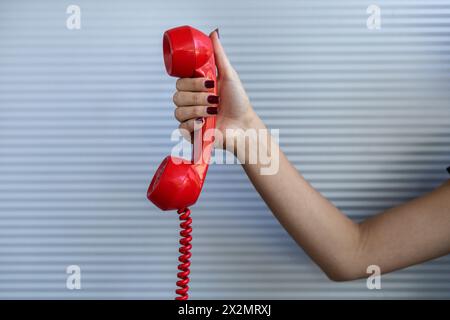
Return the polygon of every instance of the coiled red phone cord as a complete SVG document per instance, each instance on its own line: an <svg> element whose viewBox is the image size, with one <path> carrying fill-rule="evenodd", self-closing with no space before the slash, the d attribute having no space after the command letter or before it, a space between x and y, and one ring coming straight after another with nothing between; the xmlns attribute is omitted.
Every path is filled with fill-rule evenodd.
<svg viewBox="0 0 450 320"><path fill-rule="evenodd" d="M175 290L178 295L175 299L178 300L187 300L189 296L188 293L189 288L188 284L190 280L189 277L191 264L190 259L192 255L190 251L192 248L191 242L192 238L191 234L192 230L191 226L192 220L190 216L190 208L184 208L177 211L179 215L181 231L180 232L180 236L182 237L179 242L181 246L179 249L181 255L178 259L180 263L177 269L181 271L176 274L180 280L177 281L176 284L179 288Z"/></svg>

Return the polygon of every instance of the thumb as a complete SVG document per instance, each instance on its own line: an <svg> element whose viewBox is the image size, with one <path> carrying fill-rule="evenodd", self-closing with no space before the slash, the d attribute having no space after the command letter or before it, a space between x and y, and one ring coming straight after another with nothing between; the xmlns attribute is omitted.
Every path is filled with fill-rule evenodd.
<svg viewBox="0 0 450 320"><path fill-rule="evenodd" d="M219 75L222 78L227 78L232 77L232 76L235 72L230 62L229 61L224 49L219 39L218 29L215 29L210 35L211 40L214 48L214 52L216 64L218 69Z"/></svg>

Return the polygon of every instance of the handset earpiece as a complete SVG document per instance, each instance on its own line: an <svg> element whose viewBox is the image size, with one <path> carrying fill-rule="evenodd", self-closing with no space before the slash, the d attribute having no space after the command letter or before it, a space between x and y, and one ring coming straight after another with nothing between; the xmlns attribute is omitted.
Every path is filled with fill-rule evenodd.
<svg viewBox="0 0 450 320"><path fill-rule="evenodd" d="M175 77L186 78L203 76L201 75L196 75L196 71L205 65L213 54L213 50L210 38L200 31L189 26L176 27L165 32L163 38L163 53L165 66L168 74Z"/></svg>

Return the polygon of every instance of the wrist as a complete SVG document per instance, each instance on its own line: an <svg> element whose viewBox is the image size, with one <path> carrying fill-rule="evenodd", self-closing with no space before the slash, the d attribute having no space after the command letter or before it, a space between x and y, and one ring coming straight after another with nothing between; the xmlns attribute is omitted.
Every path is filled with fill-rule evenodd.
<svg viewBox="0 0 450 320"><path fill-rule="evenodd" d="M245 116L241 118L241 122L237 130L230 130L231 135L226 138L232 140L230 144L227 144L227 150L232 153L242 162L241 156L245 154L252 148L256 147L258 142L258 138L259 130L263 130L266 129L265 125L253 109L250 108Z"/></svg>
<svg viewBox="0 0 450 320"><path fill-rule="evenodd" d="M257 130L265 127L262 121L253 109L252 110L251 106L245 115L242 119L240 127L244 132L248 130Z"/></svg>

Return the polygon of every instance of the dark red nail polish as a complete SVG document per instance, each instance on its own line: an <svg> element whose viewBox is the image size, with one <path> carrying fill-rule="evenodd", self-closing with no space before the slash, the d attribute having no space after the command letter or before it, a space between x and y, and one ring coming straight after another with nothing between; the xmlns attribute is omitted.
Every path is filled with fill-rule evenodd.
<svg viewBox="0 0 450 320"><path fill-rule="evenodd" d="M214 31L216 32L219 39L220 39L219 28L216 28Z"/></svg>
<svg viewBox="0 0 450 320"><path fill-rule="evenodd" d="M203 122L203 118L201 117L197 118L195 120L198 124L202 124Z"/></svg>
<svg viewBox="0 0 450 320"><path fill-rule="evenodd" d="M205 88L211 89L209 88L214 88L215 85L214 80L206 80L204 83Z"/></svg>
<svg viewBox="0 0 450 320"><path fill-rule="evenodd" d="M219 102L219 97L215 95L209 95L207 99L208 103L214 104L218 104Z"/></svg>
<svg viewBox="0 0 450 320"><path fill-rule="evenodd" d="M217 107L207 107L207 113L213 115L218 113Z"/></svg>

